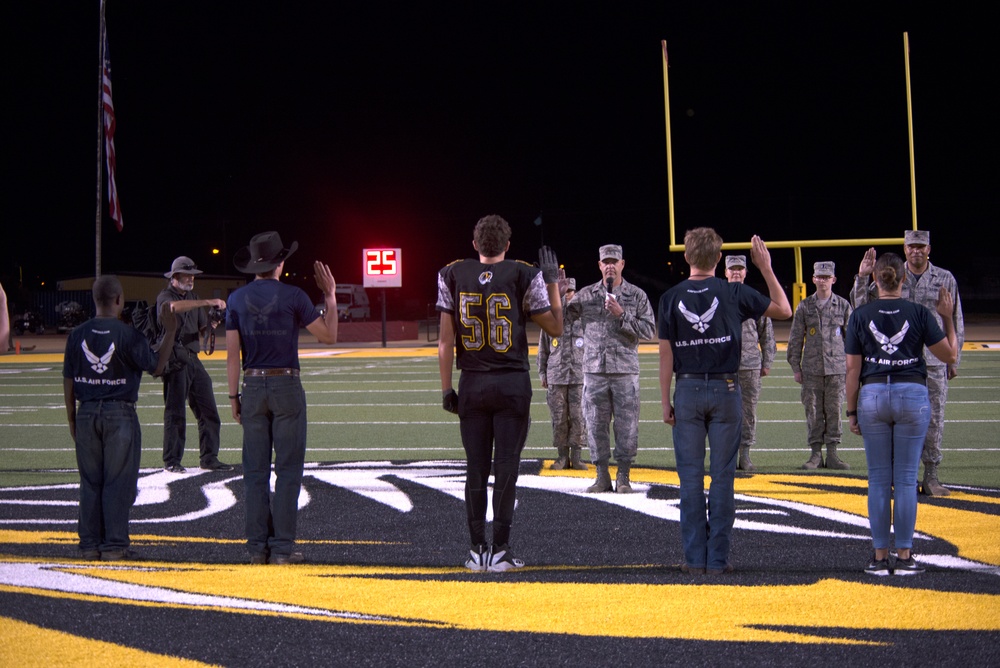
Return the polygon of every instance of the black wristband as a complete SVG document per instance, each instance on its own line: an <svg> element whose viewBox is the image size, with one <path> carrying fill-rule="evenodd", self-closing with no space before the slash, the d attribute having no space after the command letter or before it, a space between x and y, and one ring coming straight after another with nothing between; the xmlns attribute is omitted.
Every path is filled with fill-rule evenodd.
<svg viewBox="0 0 1000 668"><path fill-rule="evenodd" d="M857 410L847 410L846 412L846 416L849 417L856 417L858 412Z"/></svg>
<svg viewBox="0 0 1000 668"><path fill-rule="evenodd" d="M241 394L239 393L235 395L229 395L229 398L230 400L235 399L239 399L241 398Z"/></svg>

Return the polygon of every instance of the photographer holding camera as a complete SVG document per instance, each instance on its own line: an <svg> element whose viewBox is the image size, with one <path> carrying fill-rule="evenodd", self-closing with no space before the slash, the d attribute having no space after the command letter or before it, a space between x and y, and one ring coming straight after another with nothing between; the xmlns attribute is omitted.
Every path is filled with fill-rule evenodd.
<svg viewBox="0 0 1000 668"><path fill-rule="evenodd" d="M192 292L195 275L202 273L191 258L182 255L173 261L170 271L164 274L170 284L157 296L157 313L166 302L178 320L174 349L164 377L164 428L163 451L164 470L178 474L187 472L181 463L184 451L186 432L186 404L190 404L198 423L200 454L200 467L207 470L228 471L234 468L218 460L221 422L217 408L211 378L198 357L201 346L201 338L212 334L214 329L225 317L226 302L221 299L200 299Z"/></svg>

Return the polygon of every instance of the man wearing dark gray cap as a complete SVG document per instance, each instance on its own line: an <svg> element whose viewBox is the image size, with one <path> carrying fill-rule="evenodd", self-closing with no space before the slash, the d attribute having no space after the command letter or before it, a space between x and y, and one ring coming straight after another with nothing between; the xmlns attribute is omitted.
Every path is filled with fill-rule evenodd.
<svg viewBox="0 0 1000 668"><path fill-rule="evenodd" d="M904 251L906 259L906 276L902 286L901 297L928 307L943 329L943 322L936 310L940 289L945 288L951 296L954 304L952 317L958 340L959 358L954 364L944 364L925 347L924 353L927 369L927 386L931 407L931 418L921 457L924 464L923 493L930 496L946 496L951 493L938 480L938 468L941 461L945 406L947 398L949 380L957 376L964 336L964 321L957 283L952 273L929 262L931 248L929 230L906 230L904 234ZM877 285L871 278L876 260L875 248L869 248L861 262L852 292L852 299L855 308L877 297Z"/></svg>
<svg viewBox="0 0 1000 668"><path fill-rule="evenodd" d="M830 261L814 262L813 282L817 290L799 304L794 314L788 342L787 359L792 368L795 381L801 385L801 399L805 408L808 442L812 455L801 468L811 470L824 467L837 470L850 469L849 465L840 459L837 451L842 437L842 423L841 412L846 390L846 370L845 336L847 324L853 310L848 301L832 292L832 286L836 280L834 263ZM822 452L824 444L827 449L827 457L824 463Z"/></svg>
<svg viewBox="0 0 1000 668"><path fill-rule="evenodd" d="M177 317L178 325L171 359L163 378L164 415L163 458L165 471L184 474L185 470L182 464L186 437L186 411L189 404L197 420L200 452L200 467L207 470L230 471L233 467L218 460L221 422L218 411L211 378L198 356L201 349L201 337L217 326L222 320L210 319L206 311L209 306L223 311L227 304L221 299L199 299L193 292L195 276L202 273L190 257L180 256L174 260L169 271L164 274L170 284L157 296L157 313L166 303Z"/></svg>
<svg viewBox="0 0 1000 668"><path fill-rule="evenodd" d="M750 458L750 450L756 441L756 410L761 388L761 378L768 375L777 351L772 320L766 316L745 319L742 324L742 345L740 365L738 374L742 398L743 422L739 452L738 469L752 472L755 468ZM726 255L726 276L728 283L745 283L747 264L746 255Z"/></svg>
<svg viewBox="0 0 1000 668"><path fill-rule="evenodd" d="M567 303L565 317L568 322L580 321L584 327L584 378L583 407L591 459L597 466L596 482L585 490L591 493L612 491L609 466L611 456L610 431L613 419L615 440L614 457L618 467L614 490L619 493L631 493L630 470L637 452L640 401L638 345L640 341L651 339L654 333L654 316L648 297L642 290L623 279L622 274L625 265L621 245L609 244L599 248L599 268L603 277L601 281L581 289L573 299Z"/></svg>

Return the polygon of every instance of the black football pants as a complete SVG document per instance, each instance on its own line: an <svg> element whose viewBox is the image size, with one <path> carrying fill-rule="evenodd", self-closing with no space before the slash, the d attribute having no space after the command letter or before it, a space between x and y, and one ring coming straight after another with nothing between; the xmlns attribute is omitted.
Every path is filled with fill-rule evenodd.
<svg viewBox="0 0 1000 668"><path fill-rule="evenodd" d="M459 401L458 406L461 436L467 459L467 474L465 490L467 516L472 544L486 544L485 529L488 498L488 482L492 462L494 477L493 510L494 517L493 544L498 546L508 544L515 504L516 486L521 456L530 424L531 381L528 371L506 371L478 372L462 371L459 383Z"/></svg>

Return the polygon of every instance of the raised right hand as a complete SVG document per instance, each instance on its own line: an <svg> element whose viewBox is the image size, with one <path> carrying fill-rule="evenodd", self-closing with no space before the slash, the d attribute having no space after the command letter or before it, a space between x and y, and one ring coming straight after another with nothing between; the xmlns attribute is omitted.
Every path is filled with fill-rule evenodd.
<svg viewBox="0 0 1000 668"><path fill-rule="evenodd" d="M870 247L866 252L860 264L858 272L860 276L868 277L873 273L876 261L876 252L874 247Z"/></svg>

